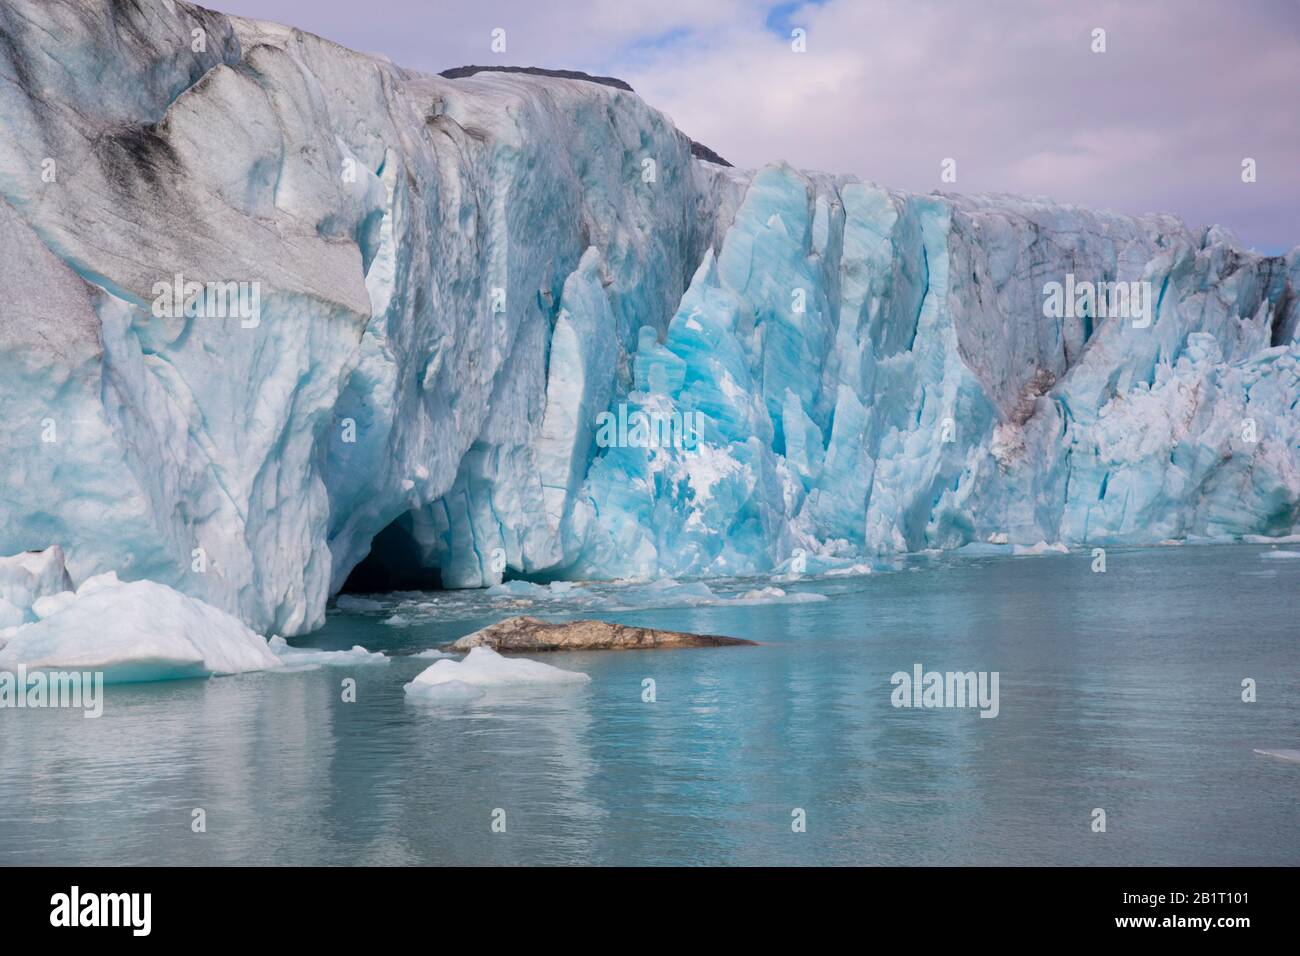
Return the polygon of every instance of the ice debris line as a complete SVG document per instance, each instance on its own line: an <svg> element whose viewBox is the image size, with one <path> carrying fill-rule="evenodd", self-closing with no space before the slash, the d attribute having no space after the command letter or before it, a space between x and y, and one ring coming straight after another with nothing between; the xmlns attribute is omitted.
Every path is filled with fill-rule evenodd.
<svg viewBox="0 0 1300 956"><path fill-rule="evenodd" d="M1170 216L1133 217L1010 197L919 196L779 164L744 172L692 158L690 139L630 91L580 80L490 72L454 79L419 74L292 29L228 16L177 1L7 0L0 13L0 431L0 555L62 546L74 582L113 570L124 581L153 581L207 602L262 634L307 633L376 540L455 587L493 585L506 571L572 579L756 574L790 568L793 555L852 561L895 552L981 543L1091 545L1294 533L1300 499L1299 249L1277 258L1251 253L1220 227L1191 229ZM1150 283L1150 324L1103 316L1095 303L1044 315L1045 287L1077 281ZM600 443L597 416L637 411L699 414L693 448ZM179 282L244 290L233 315L188 315L157 289Z"/></svg>

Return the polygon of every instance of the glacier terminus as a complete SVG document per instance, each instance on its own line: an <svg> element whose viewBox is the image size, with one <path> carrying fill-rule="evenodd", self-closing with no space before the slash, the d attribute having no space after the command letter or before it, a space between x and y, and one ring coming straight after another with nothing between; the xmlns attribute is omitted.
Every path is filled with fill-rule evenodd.
<svg viewBox="0 0 1300 956"><path fill-rule="evenodd" d="M0 643L42 623L34 603L112 571L117 578L76 598L80 613L143 580L173 590L260 635L309 633L360 564L393 553L446 588L485 588L513 576L542 581L677 578L816 572L927 549L1089 547L1288 537L1300 522L1300 249L1274 257L1248 251L1227 230L1007 196L919 195L781 163L743 171L694 156L690 139L632 91L586 80L489 71L453 78L420 74L293 29L175 4L7 0L0 16L0 488L0 554L46 553L0 567ZM690 441L635 440L627 422L687 423ZM200 673L240 667L188 645L165 652ZM170 598L178 613L211 615Z"/></svg>

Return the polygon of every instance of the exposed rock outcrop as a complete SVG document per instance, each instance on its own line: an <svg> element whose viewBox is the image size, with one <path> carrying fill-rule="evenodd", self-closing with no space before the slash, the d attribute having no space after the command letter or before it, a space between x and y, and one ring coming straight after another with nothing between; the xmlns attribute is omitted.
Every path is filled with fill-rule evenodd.
<svg viewBox="0 0 1300 956"><path fill-rule="evenodd" d="M577 650L620 650L747 646L755 646L756 642L735 638L632 626L596 620L582 620L563 622L548 622L535 617L519 616L505 620L467 635L449 645L450 650L464 651L483 646L502 653Z"/></svg>

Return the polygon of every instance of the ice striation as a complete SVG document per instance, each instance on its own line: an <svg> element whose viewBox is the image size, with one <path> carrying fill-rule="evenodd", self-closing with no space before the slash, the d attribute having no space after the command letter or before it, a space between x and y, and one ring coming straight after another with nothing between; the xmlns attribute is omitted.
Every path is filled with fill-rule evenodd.
<svg viewBox="0 0 1300 956"><path fill-rule="evenodd" d="M524 576L543 581L680 578L860 568L882 554L993 543L1025 549L1294 535L1300 512L1300 250L1272 258L1245 250L1227 231L1005 196L912 195L778 163L749 173L692 158L692 141L630 91L581 80L487 71L456 79L418 74L297 31L168 1L10 0L0 8L0 483L0 555L61 547L74 582L106 572L184 592L266 634L301 634L322 624L326 605L367 557L466 588ZM1144 284L1151 294L1146 316L1111 315L1096 297L1047 315L1046 289L1074 282ZM255 308L228 314L159 308L159 289L178 281L256 289ZM0 567L0 626L33 626L36 581ZM683 422L699 425L691 443L650 441L638 422ZM603 434L602 411L634 427Z"/></svg>

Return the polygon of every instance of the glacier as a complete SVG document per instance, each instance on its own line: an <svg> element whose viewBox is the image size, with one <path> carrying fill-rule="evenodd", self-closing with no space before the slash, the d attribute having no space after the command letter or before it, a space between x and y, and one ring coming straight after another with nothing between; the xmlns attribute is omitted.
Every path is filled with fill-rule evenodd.
<svg viewBox="0 0 1300 956"><path fill-rule="evenodd" d="M113 571L125 582L155 582L234 616L258 634L306 634L363 561L420 571L448 588L490 587L506 580L682 579L851 569L900 552L996 545L1022 549L1288 537L1300 531L1300 249L1270 257L1247 250L1226 230L1010 196L918 195L779 163L738 171L694 156L691 139L631 91L587 80L487 71L456 78L424 75L287 27L224 15L176 0L7 0L0 16L0 555L60 549L72 582ZM1072 276L1089 283L1146 283L1153 295L1143 321L1107 314L1096 299L1051 316L1044 292ZM157 290L178 281L255 287L257 316L159 310ZM689 414L701 427L693 444L604 440L597 416L617 410L665 420ZM69 591L0 564L0 625L33 627L35 590Z"/></svg>

